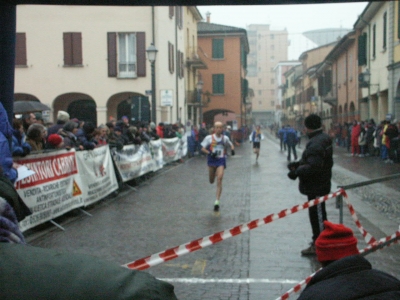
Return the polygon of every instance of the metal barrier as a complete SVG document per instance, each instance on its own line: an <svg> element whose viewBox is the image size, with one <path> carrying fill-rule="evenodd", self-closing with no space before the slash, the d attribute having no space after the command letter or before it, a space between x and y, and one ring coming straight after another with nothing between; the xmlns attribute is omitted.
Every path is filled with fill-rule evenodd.
<svg viewBox="0 0 400 300"><path fill-rule="evenodd" d="M382 177L370 180L343 186L338 186L338 188L342 188L347 191L347 190L356 188L369 185L372 184L386 181L394 179L400 178L400 173ZM343 224L343 195L340 195L336 197L336 208L340 210L339 220L340 224Z"/></svg>

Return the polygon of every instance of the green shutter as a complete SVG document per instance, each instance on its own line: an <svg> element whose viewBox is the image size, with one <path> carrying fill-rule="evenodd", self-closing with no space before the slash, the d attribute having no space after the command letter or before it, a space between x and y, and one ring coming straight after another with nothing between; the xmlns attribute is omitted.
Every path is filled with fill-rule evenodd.
<svg viewBox="0 0 400 300"><path fill-rule="evenodd" d="M224 74L213 74L212 76L213 90L213 94L224 94Z"/></svg>
<svg viewBox="0 0 400 300"><path fill-rule="evenodd" d="M358 64L359 66L366 65L367 62L366 53L367 48L366 47L367 37L366 32L358 37Z"/></svg>
<svg viewBox="0 0 400 300"><path fill-rule="evenodd" d="M213 39L212 42L212 58L215 59L223 59L224 57L224 40L222 39Z"/></svg>

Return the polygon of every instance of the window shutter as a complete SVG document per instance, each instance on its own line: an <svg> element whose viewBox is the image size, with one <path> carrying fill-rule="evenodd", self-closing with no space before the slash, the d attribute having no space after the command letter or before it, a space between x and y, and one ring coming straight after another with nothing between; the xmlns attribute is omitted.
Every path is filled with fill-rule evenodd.
<svg viewBox="0 0 400 300"><path fill-rule="evenodd" d="M16 59L15 64L17 65L21 65L26 66L27 64L26 42L26 33L16 33Z"/></svg>
<svg viewBox="0 0 400 300"><path fill-rule="evenodd" d="M181 62L180 51L178 50L176 54L177 58L176 60L177 62L177 74L179 77L180 79L181 77Z"/></svg>
<svg viewBox="0 0 400 300"><path fill-rule="evenodd" d="M387 14L385 11L383 18L383 48L386 49L387 32Z"/></svg>
<svg viewBox="0 0 400 300"><path fill-rule="evenodd" d="M184 53L182 52L180 52L180 56L181 68L180 66L181 74L181 78L184 78Z"/></svg>
<svg viewBox="0 0 400 300"><path fill-rule="evenodd" d="M116 33L114 32L108 32L107 35L107 43L108 50L107 48L108 58L108 77L116 77L117 75L117 58L116 37Z"/></svg>
<svg viewBox="0 0 400 300"><path fill-rule="evenodd" d="M64 32L63 35L64 56L64 65L68 66L73 64L72 51L72 37L71 33Z"/></svg>
<svg viewBox="0 0 400 300"><path fill-rule="evenodd" d="M169 6L169 18L171 18L171 20L174 16L174 6Z"/></svg>
<svg viewBox="0 0 400 300"><path fill-rule="evenodd" d="M169 70L171 74L174 73L174 45L173 47L172 43L168 42L168 53L169 61L168 59L169 66Z"/></svg>
<svg viewBox="0 0 400 300"><path fill-rule="evenodd" d="M324 89L325 95L330 92L332 91L332 82L333 78L332 74L332 70L326 70L325 72Z"/></svg>
<svg viewBox="0 0 400 300"><path fill-rule="evenodd" d="M220 59L224 58L224 40L222 39L213 39L212 42L212 58L215 59Z"/></svg>
<svg viewBox="0 0 400 300"><path fill-rule="evenodd" d="M367 60L366 57L366 45L367 35L364 33L358 37L358 66L366 65Z"/></svg>
<svg viewBox="0 0 400 300"><path fill-rule="evenodd" d="M323 91L324 78L321 74L318 78L318 95L320 96L324 96Z"/></svg>
<svg viewBox="0 0 400 300"><path fill-rule="evenodd" d="M82 65L82 34L79 32L73 32L75 33L71 33L72 37L72 64L75 65Z"/></svg>
<svg viewBox="0 0 400 300"><path fill-rule="evenodd" d="M146 51L145 47L146 43L145 38L145 32L137 32L136 35L136 40L137 52L136 50L137 56L137 76L140 77L145 77L146 75Z"/></svg>
<svg viewBox="0 0 400 300"><path fill-rule="evenodd" d="M397 38L400 39L400 3L398 3L397 6L398 10L397 8Z"/></svg>
<svg viewBox="0 0 400 300"><path fill-rule="evenodd" d="M212 75L213 89L213 94L224 94L224 74L214 74Z"/></svg>
<svg viewBox="0 0 400 300"><path fill-rule="evenodd" d="M374 23L372 30L372 57L375 58L376 56L376 26Z"/></svg>

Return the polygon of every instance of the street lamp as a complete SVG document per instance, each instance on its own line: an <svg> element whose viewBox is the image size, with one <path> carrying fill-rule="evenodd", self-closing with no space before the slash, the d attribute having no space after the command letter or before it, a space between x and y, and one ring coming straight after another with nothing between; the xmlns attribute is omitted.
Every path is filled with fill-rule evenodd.
<svg viewBox="0 0 400 300"><path fill-rule="evenodd" d="M200 126L202 126L203 120L203 113L202 108L203 106L202 101L202 97L203 81L201 80L200 79L197 83L197 102L199 102L200 111L199 112L200 116L199 121L200 119Z"/></svg>
<svg viewBox="0 0 400 300"><path fill-rule="evenodd" d="M152 42L152 44L146 49L148 60L150 61L151 65L151 76L152 96L152 102L151 100L152 106L152 112L151 121L155 123L156 125L156 91L155 70L155 65L156 55L158 51Z"/></svg>

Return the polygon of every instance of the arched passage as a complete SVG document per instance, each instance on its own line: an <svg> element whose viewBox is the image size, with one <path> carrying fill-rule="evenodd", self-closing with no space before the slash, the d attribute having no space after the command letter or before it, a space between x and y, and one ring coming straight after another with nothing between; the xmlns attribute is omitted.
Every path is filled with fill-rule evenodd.
<svg viewBox="0 0 400 300"><path fill-rule="evenodd" d="M55 121L56 119L58 110L62 110L66 111L70 114L70 118L76 118L83 121L90 121L97 125L97 119L96 104L93 98L86 94L80 93L69 93L58 96L53 102L53 117Z"/></svg>
<svg viewBox="0 0 400 300"><path fill-rule="evenodd" d="M89 121L96 125L97 127L97 124L96 103L92 100L86 99L88 100L77 100L72 102L68 107L67 111L70 115L70 118L76 118L81 121L89 122Z"/></svg>
<svg viewBox="0 0 400 300"><path fill-rule="evenodd" d="M129 118L131 125L138 122L149 123L151 118L151 109L150 102L148 97L138 93L128 92L122 92L114 95L110 97L107 103L107 118L113 117L119 120L124 116L126 116Z"/></svg>

